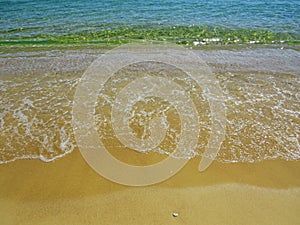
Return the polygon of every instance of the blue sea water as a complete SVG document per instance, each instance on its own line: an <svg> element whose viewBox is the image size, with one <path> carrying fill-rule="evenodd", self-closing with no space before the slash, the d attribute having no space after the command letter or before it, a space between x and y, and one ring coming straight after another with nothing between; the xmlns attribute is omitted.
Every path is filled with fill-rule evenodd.
<svg viewBox="0 0 300 225"><path fill-rule="evenodd" d="M161 1L157 0L126 0L122 1L116 0L67 0L63 1L53 0L9 0L0 2L0 43L39 42L49 43L92 42L133 39L176 40L202 40L206 38L226 37L227 43L236 42L248 42L252 40L262 43L272 43L282 41L299 42L300 28L300 0L277 0L273 1L263 0L168 0Z"/></svg>

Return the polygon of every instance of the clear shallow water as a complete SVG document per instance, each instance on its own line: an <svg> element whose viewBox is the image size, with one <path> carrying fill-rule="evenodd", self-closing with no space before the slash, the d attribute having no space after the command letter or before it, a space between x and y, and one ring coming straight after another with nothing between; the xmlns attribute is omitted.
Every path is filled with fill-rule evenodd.
<svg viewBox="0 0 300 225"><path fill-rule="evenodd" d="M171 0L165 1L151 0L147 1L137 0L130 0L122 1L114 0L106 1L102 0L98 1L84 0L51 1L39 0L34 1L22 0L13 0L9 1L0 1L0 44L65 43L112 43L126 42L133 39L168 40L183 43L191 43L195 41L202 43L221 43L225 44L244 43L278 43L282 42L293 43L299 43L300 3L296 0L283 1L251 0L238 0L226 1L212 0L208 1L190 0Z"/></svg>
<svg viewBox="0 0 300 225"><path fill-rule="evenodd" d="M300 81L299 76L300 58L299 51L284 49L246 49L240 50L194 51L205 60L215 73L225 98L226 110L226 136L217 157L218 162L251 162L279 158L287 160L299 160L300 156L300 114ZM51 161L72 152L76 147L72 125L72 109L75 90L83 73L102 50L25 52L3 54L1 59L0 100L0 162L3 163L24 158L38 158L44 161ZM143 98L131 108L130 127L140 139L149 135L149 121L158 114L166 117L166 126L167 132L166 139L154 151L164 154L170 154L173 150L180 132L178 113L166 102L157 99ZM158 65L142 65L138 67L129 67L122 71L106 83L104 91L100 92L95 113L96 122L99 128L99 137L110 151L119 151L128 149L118 141L116 136L111 128L110 109L114 96L121 88L117 85L123 83L125 77L130 82L145 71L165 71ZM203 154L211 128L210 111L207 99L203 95L201 88L188 88L192 83L178 72L169 70L170 75L177 79L180 85L187 88L193 98L200 100L200 104L197 109L201 124L201 134L196 148L191 152L180 152L176 157L192 157Z"/></svg>

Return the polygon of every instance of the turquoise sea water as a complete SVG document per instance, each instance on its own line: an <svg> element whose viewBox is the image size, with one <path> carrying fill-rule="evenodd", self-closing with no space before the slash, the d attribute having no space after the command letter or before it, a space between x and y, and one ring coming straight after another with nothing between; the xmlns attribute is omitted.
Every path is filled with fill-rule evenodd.
<svg viewBox="0 0 300 225"><path fill-rule="evenodd" d="M166 40L181 43L205 44L212 43L230 44L249 43L281 43L298 44L300 39L300 2L296 0L269 1L265 0L228 0L223 1L215 0L168 0L164 1L152 0L145 1L139 0L127 0L123 1L113 0L68 0L64 1L52 0L10 0L8 1L0 1L0 44L20 44L85 43L120 43L136 39L159 40Z"/></svg>

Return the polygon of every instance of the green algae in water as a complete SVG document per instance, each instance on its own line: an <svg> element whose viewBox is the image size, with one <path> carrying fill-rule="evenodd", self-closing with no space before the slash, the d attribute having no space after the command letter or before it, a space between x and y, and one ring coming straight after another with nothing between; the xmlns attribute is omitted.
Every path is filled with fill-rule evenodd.
<svg viewBox="0 0 300 225"><path fill-rule="evenodd" d="M65 35L43 34L32 35L28 36L11 38L8 40L0 40L0 44L4 45L8 44L12 45L17 44L91 44L95 43L118 44L128 43L137 40L149 40L174 42L180 44L192 44L196 45L219 44L223 45L234 44L278 44L282 43L294 45L298 45L300 42L300 35L284 33L276 33L272 31L264 30L253 30L241 29L237 30L214 27L186 26L176 26L160 28L146 28L142 26L137 26L133 27L125 27L113 29L106 29L98 31L83 31Z"/></svg>

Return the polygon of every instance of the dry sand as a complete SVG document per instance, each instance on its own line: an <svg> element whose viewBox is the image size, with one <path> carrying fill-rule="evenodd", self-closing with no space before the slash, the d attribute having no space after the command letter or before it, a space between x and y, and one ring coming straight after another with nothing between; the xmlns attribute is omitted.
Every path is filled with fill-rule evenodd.
<svg viewBox="0 0 300 225"><path fill-rule="evenodd" d="M103 178L91 169L81 156L77 149L69 155L50 163L45 163L38 160L22 160L0 166L0 212L1 224L52 224L182 224L265 224L300 224L299 212L300 208L300 162L290 162L278 160L255 163L249 163L227 164L215 162L203 173L197 171L199 158L192 159L180 172L170 179L162 183L146 187L128 187L113 183ZM173 217L172 213L178 213L177 217Z"/></svg>

